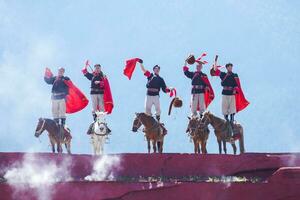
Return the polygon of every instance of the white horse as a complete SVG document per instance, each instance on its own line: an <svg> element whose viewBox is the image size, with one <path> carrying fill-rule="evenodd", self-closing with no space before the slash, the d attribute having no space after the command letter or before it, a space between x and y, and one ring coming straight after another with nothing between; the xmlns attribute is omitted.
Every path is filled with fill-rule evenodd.
<svg viewBox="0 0 300 200"><path fill-rule="evenodd" d="M108 114L105 112L96 112L97 117L95 122L91 124L87 134L89 134L91 137L91 143L93 147L94 155L100 155L104 153L104 146L105 142L108 138L108 136L111 131L107 126L107 125L105 117Z"/></svg>

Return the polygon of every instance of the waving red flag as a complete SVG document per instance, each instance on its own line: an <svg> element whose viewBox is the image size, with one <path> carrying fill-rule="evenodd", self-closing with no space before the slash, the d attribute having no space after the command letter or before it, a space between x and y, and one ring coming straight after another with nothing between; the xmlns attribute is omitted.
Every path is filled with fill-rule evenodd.
<svg viewBox="0 0 300 200"><path fill-rule="evenodd" d="M112 111L114 106L113 101L112 95L108 79L106 78L104 78L104 92L103 96L104 104L104 109L109 115Z"/></svg>
<svg viewBox="0 0 300 200"><path fill-rule="evenodd" d="M132 58L134 59L130 59L126 61L126 64L124 69L123 74L128 77L129 81L130 80L135 69L136 65L136 63L141 59L137 58Z"/></svg>
<svg viewBox="0 0 300 200"><path fill-rule="evenodd" d="M77 112L81 110L87 106L89 101L88 100L82 92L73 84L71 80L64 80L65 84L67 85L69 89L69 93L66 98L66 113L73 113Z"/></svg>

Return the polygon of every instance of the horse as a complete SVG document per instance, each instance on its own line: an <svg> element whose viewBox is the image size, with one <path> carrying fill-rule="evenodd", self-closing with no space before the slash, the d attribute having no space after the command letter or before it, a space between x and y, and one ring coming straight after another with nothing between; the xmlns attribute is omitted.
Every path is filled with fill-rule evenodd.
<svg viewBox="0 0 300 200"><path fill-rule="evenodd" d="M54 120L45 118L39 118L37 126L35 132L35 137L39 137L43 132L45 129L48 133L49 138L52 148L52 152L55 153L55 143L57 146L57 152L59 153L63 153L62 144L65 144L68 154L71 154L71 141L72 137L71 134L70 129L67 128L63 128L63 136L61 136L60 131L60 127Z"/></svg>
<svg viewBox="0 0 300 200"><path fill-rule="evenodd" d="M188 126L186 131L189 135L193 141L194 145L194 151L195 155L197 152L199 155L202 151L202 154L207 154L207 151L206 146L209 134L208 124L207 121L203 122L202 122L200 118L196 117L188 117L189 121ZM201 152L200 151L200 146L198 145L201 145Z"/></svg>
<svg viewBox="0 0 300 200"><path fill-rule="evenodd" d="M202 119L204 120L208 120L208 121L212 126L214 129L215 135L216 135L219 148L219 154L222 154L222 142L223 144L223 149L225 154L227 154L226 143L226 142L230 142L232 146L234 154L236 155L237 148L235 144L235 140L239 140L239 145L240 153L244 153L245 152L244 141L244 136L243 129L242 125L236 122L234 123L232 128L233 132L232 140L231 140L228 127L228 122L225 120L215 116L211 113L208 111L209 112L205 112Z"/></svg>
<svg viewBox="0 0 300 200"><path fill-rule="evenodd" d="M150 140L152 143L153 152L156 153L157 149L158 149L159 154L163 152L163 148L164 136L166 135L167 131L164 126L157 121L151 116L150 116L145 113L136 113L136 116L133 122L132 132L137 132L139 128L140 128L142 124L144 127L143 131L145 134L146 139L147 139L148 152L149 154L151 149L150 144Z"/></svg>
<svg viewBox="0 0 300 200"><path fill-rule="evenodd" d="M105 112L96 112L96 121L91 124L87 132L87 134L91 136L91 143L93 147L94 155L100 155L104 153L104 145L106 140L108 139L108 135L110 134L111 130L108 128L105 117L108 114Z"/></svg>

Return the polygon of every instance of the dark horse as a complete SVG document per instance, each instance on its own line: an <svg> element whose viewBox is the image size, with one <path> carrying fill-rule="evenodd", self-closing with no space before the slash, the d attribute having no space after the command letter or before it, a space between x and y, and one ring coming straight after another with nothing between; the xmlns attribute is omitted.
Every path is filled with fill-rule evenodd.
<svg viewBox="0 0 300 200"><path fill-rule="evenodd" d="M140 128L142 124L144 127L143 132L145 132L146 140L147 138L148 149L148 153L150 153L150 140L152 143L152 147L155 154L157 150L157 148L159 153L163 153L163 145L164 135L166 134L167 130L157 121L151 116L148 115L144 113L136 113L136 117L134 120L132 130L133 132L137 132L139 128Z"/></svg>
<svg viewBox="0 0 300 200"><path fill-rule="evenodd" d="M200 118L196 117L188 117L189 121L188 126L186 132L189 133L189 134L193 141L194 145L194 152L195 154L198 153L200 154L202 151L202 154L207 154L207 151L206 146L209 134L208 124L207 121L203 122L202 121ZM201 152L200 151L200 146L198 145L201 145Z"/></svg>
<svg viewBox="0 0 300 200"><path fill-rule="evenodd" d="M55 153L55 143L57 146L57 151L58 153L62 153L63 149L62 148L62 144L65 144L66 149L69 154L71 153L71 141L72 137L70 131L70 129L66 129L64 128L63 136L61 138L59 132L59 128L60 128L55 121L51 119L41 118L40 118L37 125L35 133L35 137L39 137L43 132L45 129L48 133L49 138L52 148L52 152Z"/></svg>
<svg viewBox="0 0 300 200"><path fill-rule="evenodd" d="M226 143L226 142L230 142L233 148L234 154L236 154L237 148L234 141L239 139L239 143L240 153L244 153L245 152L244 143L244 137L243 128L240 124L236 123L234 123L233 128L233 140L230 140L228 125L228 121L227 123L226 120L219 118L215 116L211 113L209 112L205 112L203 116L202 120L206 120L211 124L214 129L215 135L216 135L219 147L219 152L221 155L222 151L222 146L221 141L223 144L223 149L225 154L227 154Z"/></svg>

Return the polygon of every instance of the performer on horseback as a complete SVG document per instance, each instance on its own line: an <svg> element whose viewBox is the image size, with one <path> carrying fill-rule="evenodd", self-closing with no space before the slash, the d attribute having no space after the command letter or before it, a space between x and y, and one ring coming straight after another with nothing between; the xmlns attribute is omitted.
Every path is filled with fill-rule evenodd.
<svg viewBox="0 0 300 200"><path fill-rule="evenodd" d="M206 74L202 72L203 65L206 63L200 60L195 60L196 66L196 71L194 72L189 71L189 69L187 65L187 60L185 61L185 65L183 68L184 75L192 80L191 82L192 86L191 93L191 102L190 106L191 110L191 116L197 117L197 110L199 113L201 119L203 113L214 98L214 93Z"/></svg>
<svg viewBox="0 0 300 200"><path fill-rule="evenodd" d="M222 93L222 112L226 121L228 122L229 132L232 136L233 132L232 127L233 127L234 119L235 114L243 109L248 106L249 102L245 99L240 83L238 75L238 74L232 72L233 64L229 63L225 65L227 72L222 72L219 70L220 66L217 66L216 61L215 59L215 63L213 66L211 70L211 75L214 76L219 76L221 80L221 84L223 88ZM230 115L230 119L229 121L229 117Z"/></svg>
<svg viewBox="0 0 300 200"><path fill-rule="evenodd" d="M95 112L97 111L101 111L103 112L105 111L104 106L104 101L103 97L104 91L104 78L106 78L106 77L101 70L101 65L99 64L95 64L94 66L94 70L92 73L88 72L87 67L88 67L88 63L87 62L85 66L82 70L82 72L87 79L91 81L91 91L90 91L92 103L92 113L94 121L96 121L97 116Z"/></svg>
<svg viewBox="0 0 300 200"><path fill-rule="evenodd" d="M154 105L156 112L156 118L158 122L160 121L160 117L161 111L160 107L159 94L161 88L163 92L168 93L170 92L170 90L166 85L164 80L159 74L160 70L160 66L156 64L153 68L153 73L150 72L144 68L143 61L142 59L139 59L138 63L139 61L142 70L148 81L146 85L147 89L147 94L145 104L145 113L151 116L152 115L151 110L152 106Z"/></svg>
<svg viewBox="0 0 300 200"><path fill-rule="evenodd" d="M65 69L61 66L58 70L58 72L57 76L54 76L49 68L46 68L44 79L47 84L49 84L53 85L52 88L52 94L51 98L52 104L52 114L55 122L62 127L66 126L65 125L66 119L66 97L68 94L68 85L64 82L70 80L67 76L64 76Z"/></svg>

